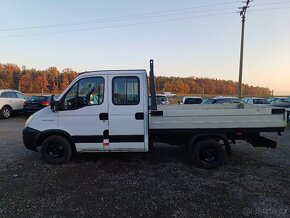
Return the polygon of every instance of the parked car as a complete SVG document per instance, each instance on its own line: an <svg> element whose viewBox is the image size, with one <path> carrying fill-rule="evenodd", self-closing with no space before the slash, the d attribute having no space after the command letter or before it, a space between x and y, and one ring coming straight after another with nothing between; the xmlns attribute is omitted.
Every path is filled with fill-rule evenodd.
<svg viewBox="0 0 290 218"><path fill-rule="evenodd" d="M164 96L165 95L168 97L173 97L177 95L171 92L164 92Z"/></svg>
<svg viewBox="0 0 290 218"><path fill-rule="evenodd" d="M247 97L243 98L243 100L244 101L249 104L254 104L265 105L269 105L270 103L267 99L263 98L253 97Z"/></svg>
<svg viewBox="0 0 290 218"><path fill-rule="evenodd" d="M27 96L24 94L16 90L8 90L0 89L0 117L5 119L10 118L13 112L22 112L23 110L24 101L27 99Z"/></svg>
<svg viewBox="0 0 290 218"><path fill-rule="evenodd" d="M203 100L201 97L193 96L185 96L184 98L183 96L182 103L183 104L201 104Z"/></svg>
<svg viewBox="0 0 290 218"><path fill-rule="evenodd" d="M245 103L244 101L236 97L231 97L219 96L217 97L206 99L201 103L204 104L222 104L239 103Z"/></svg>
<svg viewBox="0 0 290 218"><path fill-rule="evenodd" d="M156 94L156 101L157 105L168 105L169 103L168 97L166 95L160 94ZM151 97L150 95L148 99L149 101L149 106L151 106Z"/></svg>
<svg viewBox="0 0 290 218"><path fill-rule="evenodd" d="M267 99L270 103L271 104L275 102L281 102L286 100L286 97L272 97Z"/></svg>
<svg viewBox="0 0 290 218"><path fill-rule="evenodd" d="M285 108L285 109L287 112L288 122L290 119L290 96L288 97L283 101L278 102L274 102L271 104L272 106Z"/></svg>
<svg viewBox="0 0 290 218"><path fill-rule="evenodd" d="M23 109L25 116L28 116L36 112L37 111L50 105L50 102L51 96L30 96L24 103L24 107Z"/></svg>

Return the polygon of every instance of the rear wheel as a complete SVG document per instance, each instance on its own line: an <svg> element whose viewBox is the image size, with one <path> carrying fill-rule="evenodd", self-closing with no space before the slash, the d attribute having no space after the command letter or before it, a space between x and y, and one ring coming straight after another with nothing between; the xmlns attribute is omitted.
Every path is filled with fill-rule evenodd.
<svg viewBox="0 0 290 218"><path fill-rule="evenodd" d="M211 169L219 167L224 161L226 157L225 151L221 145L215 140L211 139L207 139L209 140L205 140L197 142L194 146L192 153L192 158L195 163L200 167L207 169Z"/></svg>
<svg viewBox="0 0 290 218"><path fill-rule="evenodd" d="M59 165L69 161L72 155L72 149L70 144L64 137L57 135L52 135L54 136L50 136L43 141L41 145L41 154L44 161L50 164L57 164Z"/></svg>
<svg viewBox="0 0 290 218"><path fill-rule="evenodd" d="M12 113L12 109L10 107L6 106L4 106L1 110L1 115L0 113L1 118L7 119L11 117Z"/></svg>

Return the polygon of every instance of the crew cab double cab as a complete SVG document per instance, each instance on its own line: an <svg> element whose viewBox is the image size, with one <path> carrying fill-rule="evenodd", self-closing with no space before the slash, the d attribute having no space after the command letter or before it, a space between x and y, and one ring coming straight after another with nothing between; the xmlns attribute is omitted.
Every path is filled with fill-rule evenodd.
<svg viewBox="0 0 290 218"><path fill-rule="evenodd" d="M254 146L276 147L276 142L261 136L260 132L275 132L280 133L284 131L286 125L285 110L281 108L274 108L240 104L214 105L157 105L154 83L153 62L151 59L150 64L150 79L151 107L148 106L148 93L147 74L145 70L120 70L84 72L79 75L55 101L53 97L50 106L39 111L27 119L23 133L24 144L28 149L37 150L39 146L43 160L52 164L61 164L67 162L75 152L146 152L153 146L154 142L164 142L172 144L181 144L185 146L188 153L197 165L204 168L215 168L222 164L231 151L230 143L234 143L237 140L246 140Z"/></svg>
<svg viewBox="0 0 290 218"><path fill-rule="evenodd" d="M14 112L18 112L23 111L23 109L24 103L27 98L27 96L20 92L15 90L0 89L0 118L6 119L11 117L13 111Z"/></svg>

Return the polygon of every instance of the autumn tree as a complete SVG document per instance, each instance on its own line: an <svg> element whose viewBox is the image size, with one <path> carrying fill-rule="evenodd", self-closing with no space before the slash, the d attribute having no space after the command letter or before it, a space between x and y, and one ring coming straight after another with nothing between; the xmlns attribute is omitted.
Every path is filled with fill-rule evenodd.
<svg viewBox="0 0 290 218"><path fill-rule="evenodd" d="M21 86L21 91L24 92L29 92L33 91L31 89L31 78L30 74L23 74L21 77L20 81L19 82L20 88Z"/></svg>
<svg viewBox="0 0 290 218"><path fill-rule="evenodd" d="M49 91L48 86L49 88L49 84L46 73L42 73L36 77L35 82L35 91L39 93L41 92L42 93L47 92Z"/></svg>

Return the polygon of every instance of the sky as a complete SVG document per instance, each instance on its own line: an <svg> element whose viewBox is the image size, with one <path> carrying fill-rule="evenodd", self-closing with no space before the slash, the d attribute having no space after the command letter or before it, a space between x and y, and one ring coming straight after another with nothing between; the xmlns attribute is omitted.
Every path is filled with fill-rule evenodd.
<svg viewBox="0 0 290 218"><path fill-rule="evenodd" d="M190 0L148 0L144 1L128 0L39 0L0 0L0 63L12 63L29 68L44 70L51 66L55 66L60 70L67 68L71 68L79 72L90 70L113 69L149 69L149 60L154 58L155 66L155 76L204 77L238 81L241 32L241 19L238 8L246 4L241 1L225 0L206 0L202 1ZM254 0L250 5L246 15L243 75L243 82L250 85L268 87L276 93L290 94L290 0Z"/></svg>

